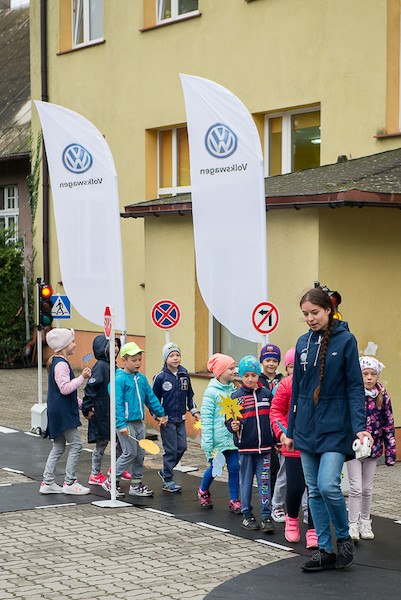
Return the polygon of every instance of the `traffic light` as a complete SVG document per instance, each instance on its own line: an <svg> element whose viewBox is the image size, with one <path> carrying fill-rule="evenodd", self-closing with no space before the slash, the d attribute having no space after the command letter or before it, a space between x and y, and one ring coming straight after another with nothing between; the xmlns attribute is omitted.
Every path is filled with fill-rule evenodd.
<svg viewBox="0 0 401 600"><path fill-rule="evenodd" d="M39 282L39 326L45 327L51 324L53 320L52 311L53 304L52 300L53 290L51 286L44 283L45 282Z"/></svg>
<svg viewBox="0 0 401 600"><path fill-rule="evenodd" d="M327 286L321 286L319 282L315 280L314 285L315 288L319 288L326 292L327 292L333 303L335 312L334 317L335 318L339 320L342 320L342 316L338 309L338 307L341 303L342 299L341 295L338 291L334 291L330 290Z"/></svg>

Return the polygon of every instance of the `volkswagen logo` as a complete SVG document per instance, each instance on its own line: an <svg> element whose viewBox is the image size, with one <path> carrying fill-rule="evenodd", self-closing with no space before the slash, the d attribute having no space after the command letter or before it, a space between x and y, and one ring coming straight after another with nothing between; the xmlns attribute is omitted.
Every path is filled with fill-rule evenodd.
<svg viewBox="0 0 401 600"><path fill-rule="evenodd" d="M205 145L208 152L213 156L219 158L225 158L230 156L237 150L237 136L229 127L221 123L217 123L209 128L205 137Z"/></svg>
<svg viewBox="0 0 401 600"><path fill-rule="evenodd" d="M76 173L83 173L89 170L92 165L93 160L91 155L82 145L75 143L71 144L65 148L62 157L64 166L71 172Z"/></svg>

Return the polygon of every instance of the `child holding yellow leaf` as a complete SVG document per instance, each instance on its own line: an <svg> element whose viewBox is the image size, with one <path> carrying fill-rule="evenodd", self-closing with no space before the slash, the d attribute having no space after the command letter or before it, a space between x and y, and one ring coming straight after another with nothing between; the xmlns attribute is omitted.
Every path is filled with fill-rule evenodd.
<svg viewBox="0 0 401 600"><path fill-rule="evenodd" d="M197 496L202 508L208 509L213 506L209 489L214 478L213 473L213 460L215 452L222 452L225 458L229 475L228 483L230 495L229 510L235 513L241 513L241 504L239 500L239 469L238 452L233 439L233 434L228 431L224 425L226 417L222 408L222 401L236 389L234 383L236 362L232 357L218 353L210 357L207 367L215 376L209 383L204 394L201 409L202 438L201 443L202 448L205 452L210 465L204 474L201 484L197 491Z"/></svg>
<svg viewBox="0 0 401 600"><path fill-rule="evenodd" d="M256 530L260 528L253 514L251 502L253 482L255 474L257 481L261 507L262 531L269 533L274 532L274 525L271 515L271 453L274 446L274 438L271 428L269 415L272 396L271 391L263 386L259 381L261 371L260 364L256 357L248 355L241 359L238 371L243 385L230 395L240 408L241 419L231 417L227 419L226 424L228 431L235 433L234 440L238 447L240 459L241 497L243 518L241 526L249 530Z"/></svg>

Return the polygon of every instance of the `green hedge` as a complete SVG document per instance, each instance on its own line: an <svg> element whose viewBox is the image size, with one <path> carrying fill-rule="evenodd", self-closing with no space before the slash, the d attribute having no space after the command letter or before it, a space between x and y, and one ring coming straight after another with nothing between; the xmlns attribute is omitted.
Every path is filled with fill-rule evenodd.
<svg viewBox="0 0 401 600"><path fill-rule="evenodd" d="M22 243L13 241L13 231L3 229L0 233L0 367L9 366L15 362L22 362L21 354L26 342L25 310L23 280L24 274ZM30 308L30 315L32 315L32 280L28 284L28 296ZM31 333L33 324L31 318Z"/></svg>

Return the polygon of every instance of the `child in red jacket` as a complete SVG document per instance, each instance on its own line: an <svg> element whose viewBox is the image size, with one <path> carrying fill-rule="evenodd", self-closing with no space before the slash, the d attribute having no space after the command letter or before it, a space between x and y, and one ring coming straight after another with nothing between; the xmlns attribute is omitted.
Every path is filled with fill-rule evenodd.
<svg viewBox="0 0 401 600"><path fill-rule="evenodd" d="M299 516L298 516L303 494L305 490L305 483L299 451L288 452L285 447L286 439L285 433L287 428L288 415L291 399L292 384L293 374L281 380L274 394L271 406L270 415L273 430L276 436L282 442L282 452L285 459L285 465L287 482L286 499L287 514L285 517L285 536L288 541L293 543L298 542L300 538L299 527ZM308 511L308 529L306 533L306 548L317 548L317 538L310 511Z"/></svg>

